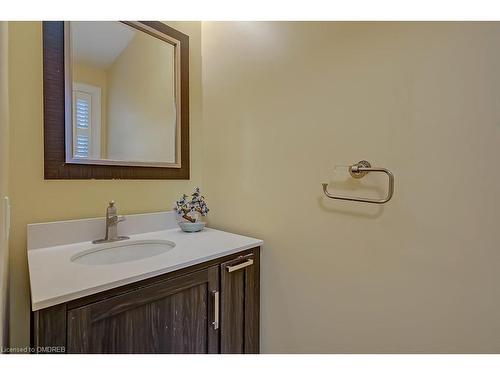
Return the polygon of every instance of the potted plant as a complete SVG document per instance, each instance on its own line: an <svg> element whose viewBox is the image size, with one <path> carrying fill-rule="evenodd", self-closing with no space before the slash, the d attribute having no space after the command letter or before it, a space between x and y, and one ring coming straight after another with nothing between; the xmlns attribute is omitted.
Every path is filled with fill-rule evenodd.
<svg viewBox="0 0 500 375"><path fill-rule="evenodd" d="M200 216L206 216L209 211L205 201L205 197L201 195L199 187L196 187L194 191L191 195L184 194L176 203L174 209L176 211L179 225L184 232L196 232L200 231L205 227L205 223L200 221Z"/></svg>

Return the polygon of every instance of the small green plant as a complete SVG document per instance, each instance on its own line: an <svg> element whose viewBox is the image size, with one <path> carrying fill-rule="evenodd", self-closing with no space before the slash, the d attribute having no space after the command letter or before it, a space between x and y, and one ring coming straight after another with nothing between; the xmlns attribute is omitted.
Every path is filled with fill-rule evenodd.
<svg viewBox="0 0 500 375"><path fill-rule="evenodd" d="M203 216L207 215L209 211L205 201L205 197L201 195L199 187L196 187L192 195L183 194L180 200L176 201L174 209L178 215L187 220L193 223L197 221L197 217L196 212Z"/></svg>

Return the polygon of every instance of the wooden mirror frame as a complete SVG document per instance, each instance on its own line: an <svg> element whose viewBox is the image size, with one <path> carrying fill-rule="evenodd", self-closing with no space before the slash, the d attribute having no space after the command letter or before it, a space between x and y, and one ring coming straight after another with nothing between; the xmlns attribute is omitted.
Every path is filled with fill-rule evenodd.
<svg viewBox="0 0 500 375"><path fill-rule="evenodd" d="M189 140L189 37L161 22L153 21L141 21L140 24L179 41L179 50L175 52L180 54L180 103L176 103L180 108L181 119L180 130L180 167L162 167L86 164L72 164L66 162L65 97L65 29L63 21L43 21L43 83L44 105L44 179L186 179L190 179Z"/></svg>

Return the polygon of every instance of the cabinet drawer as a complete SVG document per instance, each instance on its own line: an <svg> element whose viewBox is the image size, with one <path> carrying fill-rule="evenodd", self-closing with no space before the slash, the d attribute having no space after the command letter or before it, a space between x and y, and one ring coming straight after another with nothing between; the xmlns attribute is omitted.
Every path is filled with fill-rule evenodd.
<svg viewBox="0 0 500 375"><path fill-rule="evenodd" d="M254 249L256 250L221 264L220 270L221 274L221 353L226 354L255 353L259 353L259 303L260 299L259 278L260 259L258 249Z"/></svg>

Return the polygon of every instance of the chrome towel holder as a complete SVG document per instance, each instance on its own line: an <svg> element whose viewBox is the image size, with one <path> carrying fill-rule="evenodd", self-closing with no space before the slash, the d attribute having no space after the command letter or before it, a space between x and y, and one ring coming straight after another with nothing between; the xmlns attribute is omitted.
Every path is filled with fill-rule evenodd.
<svg viewBox="0 0 500 375"><path fill-rule="evenodd" d="M376 199L356 197L333 195L328 192L328 183L322 183L324 193L328 198L335 199L368 203L381 204L388 202L392 198L394 191L394 176L391 171L385 168L377 167L372 167L368 161L362 160L355 164L349 166L349 172L352 177L358 179L362 178L366 175L371 172L378 172L385 173L388 177L388 183L389 181L387 196L382 199Z"/></svg>

